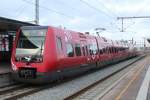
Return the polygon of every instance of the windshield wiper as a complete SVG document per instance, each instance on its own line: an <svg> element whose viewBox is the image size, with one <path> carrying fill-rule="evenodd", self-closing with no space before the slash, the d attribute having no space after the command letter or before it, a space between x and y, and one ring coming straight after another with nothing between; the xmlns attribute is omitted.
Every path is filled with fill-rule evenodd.
<svg viewBox="0 0 150 100"><path fill-rule="evenodd" d="M35 54L31 56L30 61L29 59L27 63L32 63L30 62L34 61L34 58L35 60L37 56L38 56L42 57L43 47L43 43L44 45L43 41L40 42L42 42L40 50L38 50ZM40 55L39 53L40 51Z"/></svg>

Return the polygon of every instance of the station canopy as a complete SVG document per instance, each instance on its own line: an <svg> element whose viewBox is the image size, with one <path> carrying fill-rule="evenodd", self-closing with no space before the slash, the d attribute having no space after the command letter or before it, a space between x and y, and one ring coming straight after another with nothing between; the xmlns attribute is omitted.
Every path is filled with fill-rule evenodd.
<svg viewBox="0 0 150 100"><path fill-rule="evenodd" d="M18 28L22 26L35 26L35 24L27 23L29 22L24 22L12 19L4 18L5 17L0 17L0 34L5 32L12 31L17 31Z"/></svg>

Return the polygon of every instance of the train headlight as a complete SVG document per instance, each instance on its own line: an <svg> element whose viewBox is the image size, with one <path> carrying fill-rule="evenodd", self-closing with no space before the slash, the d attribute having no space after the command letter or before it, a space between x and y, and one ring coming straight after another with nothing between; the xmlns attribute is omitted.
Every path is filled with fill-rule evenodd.
<svg viewBox="0 0 150 100"><path fill-rule="evenodd" d="M18 69L15 64L11 61L12 69L15 71Z"/></svg>
<svg viewBox="0 0 150 100"><path fill-rule="evenodd" d="M12 68L15 72L17 69L18 68L14 65L12 65Z"/></svg>
<svg viewBox="0 0 150 100"><path fill-rule="evenodd" d="M21 61L21 57L16 57L15 60L17 61Z"/></svg>
<svg viewBox="0 0 150 100"><path fill-rule="evenodd" d="M36 59L37 61L38 62L42 62L44 60L42 59L44 58L40 57Z"/></svg>

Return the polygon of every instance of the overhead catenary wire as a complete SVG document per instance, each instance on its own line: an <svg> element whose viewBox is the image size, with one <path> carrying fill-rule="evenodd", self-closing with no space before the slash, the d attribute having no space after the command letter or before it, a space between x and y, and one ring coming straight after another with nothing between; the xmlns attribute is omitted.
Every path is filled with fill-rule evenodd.
<svg viewBox="0 0 150 100"><path fill-rule="evenodd" d="M94 6L93 6L87 2L83 0L80 0L80 2L84 3L84 4L98 12L102 14L103 14L109 18L110 18L114 17L110 15L103 11L99 9Z"/></svg>
<svg viewBox="0 0 150 100"><path fill-rule="evenodd" d="M143 8L145 8L145 6L147 6L149 3L147 1L144 0L144 1L141 2L144 2L143 6L139 8L138 10L134 16L137 16L142 13L141 12L143 12ZM124 31L127 30L129 28L134 25L137 24L137 22L134 21L134 22L126 27L124 27ZM128 18L129 20L131 17ZM147 17L146 15L145 17ZM132 18L133 19L133 17ZM145 2L144 1L145 1ZM136 18L136 17L135 17ZM139 23L139 22L138 23Z"/></svg>
<svg viewBox="0 0 150 100"><path fill-rule="evenodd" d="M48 8L42 5L39 5L39 8L45 9L45 10L56 13L57 14L65 17L69 19L72 19L74 17L69 15L68 15L64 13L57 11L53 9ZM31 5L35 5L36 4L27 0L21 0Z"/></svg>
<svg viewBox="0 0 150 100"><path fill-rule="evenodd" d="M17 17L24 13L24 11L26 7L27 6L21 6L23 7L19 7L21 8L17 10L16 17Z"/></svg>
<svg viewBox="0 0 150 100"><path fill-rule="evenodd" d="M111 13L114 17L117 17L118 16L118 14L115 13L113 12L102 1L99 0L96 0L98 3L101 4L108 12ZM117 23L117 20L115 20L115 22L111 22L109 25L111 25L113 27L113 26L119 30L120 30L119 26L116 24ZM115 8L116 9L116 7ZM121 15L119 14L119 15ZM117 1L116 1L117 2Z"/></svg>
<svg viewBox="0 0 150 100"><path fill-rule="evenodd" d="M118 16L118 15L110 10L104 3L99 0L95 0L101 5L110 13L115 17Z"/></svg>
<svg viewBox="0 0 150 100"><path fill-rule="evenodd" d="M66 4L63 0L56 0L61 4L69 7L69 9L71 9L79 13L80 11L80 10L76 8L71 5L70 6L67 2Z"/></svg>
<svg viewBox="0 0 150 100"><path fill-rule="evenodd" d="M143 12L143 8L144 8L148 5L150 4L146 2L148 1L146 1L144 0L143 3L145 1L144 5L141 7L139 9L136 13L135 16L137 16ZM125 29L125 30L130 27L136 24L137 24L137 22L133 22L135 23L131 25L126 28ZM139 22L138 21L138 23L139 23Z"/></svg>
<svg viewBox="0 0 150 100"><path fill-rule="evenodd" d="M113 15L113 16L109 14L108 14L105 12L99 9L94 6L93 6L87 2L83 0L80 0L80 1L89 7L93 9L98 12L102 13L103 14L109 18L113 18L117 17ZM109 25L112 25L118 29L119 29L117 25L116 24L116 23L112 24ZM106 9L108 10L107 7ZM100 3L100 2L99 1L99 3Z"/></svg>
<svg viewBox="0 0 150 100"><path fill-rule="evenodd" d="M47 10L51 12L53 12L65 17L67 17L67 18L72 20L72 19L76 17L74 16L69 16L61 12L56 11L52 9L46 7L42 5L39 5L39 7ZM35 5L36 4L27 0L21 0L31 5ZM88 22L84 22L84 23L89 24Z"/></svg>
<svg viewBox="0 0 150 100"><path fill-rule="evenodd" d="M42 5L39 5L39 7L48 11L53 12L57 14L65 17L69 19L71 19L75 18L75 16L71 16L56 10L49 8L46 7ZM112 18L115 16L110 15L103 11L93 6L91 6L90 5L88 2L87 5L88 3L90 7L90 8L93 7L92 9L94 9L99 12L103 14L105 14L105 16L109 17L107 18ZM36 4L32 2L27 0L21 0L31 5L35 5ZM81 3L83 1L84 2L86 1L81 0ZM88 23L87 21L86 24ZM69 6L68 4L67 6ZM72 7L71 6L71 8L72 8ZM85 22L84 21L84 23L85 23ZM95 26L95 25L94 24L94 26Z"/></svg>

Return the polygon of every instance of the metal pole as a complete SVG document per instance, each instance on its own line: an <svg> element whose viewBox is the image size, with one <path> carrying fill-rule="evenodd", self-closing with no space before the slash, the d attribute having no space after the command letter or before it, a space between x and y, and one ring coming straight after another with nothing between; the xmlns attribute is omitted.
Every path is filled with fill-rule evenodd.
<svg viewBox="0 0 150 100"><path fill-rule="evenodd" d="M35 23L38 24L39 24L39 0L34 1L36 2L35 5Z"/></svg>
<svg viewBox="0 0 150 100"><path fill-rule="evenodd" d="M122 31L120 32L124 32L123 23L124 25L123 21L123 17L122 19Z"/></svg>
<svg viewBox="0 0 150 100"><path fill-rule="evenodd" d="M120 19L132 19L145 18L150 18L150 16L135 16L131 17L117 17L118 21Z"/></svg>
<svg viewBox="0 0 150 100"><path fill-rule="evenodd" d="M146 48L146 40L145 42L146 38L144 36L144 48Z"/></svg>
<svg viewBox="0 0 150 100"><path fill-rule="evenodd" d="M124 29L123 24L124 24L123 21L125 19L133 19L146 18L150 18L150 16L134 16L132 17L117 17L117 20L121 20L122 22L122 27L121 32L124 32L124 30L123 27Z"/></svg>
<svg viewBox="0 0 150 100"><path fill-rule="evenodd" d="M134 42L134 40L132 36L132 45Z"/></svg>

